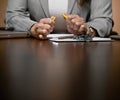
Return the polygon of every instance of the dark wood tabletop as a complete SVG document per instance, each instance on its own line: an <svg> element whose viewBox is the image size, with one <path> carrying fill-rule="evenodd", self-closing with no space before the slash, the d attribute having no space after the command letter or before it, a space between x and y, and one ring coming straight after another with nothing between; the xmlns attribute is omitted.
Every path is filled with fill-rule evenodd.
<svg viewBox="0 0 120 100"><path fill-rule="evenodd" d="M25 38L23 39L1 39L0 42L0 100L120 100L120 41L106 42L54 42L47 40L40 40L29 38Z"/></svg>

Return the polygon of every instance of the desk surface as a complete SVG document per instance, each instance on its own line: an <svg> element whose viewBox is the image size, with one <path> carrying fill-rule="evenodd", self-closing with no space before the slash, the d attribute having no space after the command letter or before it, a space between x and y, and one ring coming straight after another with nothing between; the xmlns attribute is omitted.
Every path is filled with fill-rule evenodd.
<svg viewBox="0 0 120 100"><path fill-rule="evenodd" d="M119 95L120 89L120 41L108 42L64 42L62 43L52 42L48 40L42 41L34 39L2 39L0 42L0 100L120 100L120 93Z"/></svg>

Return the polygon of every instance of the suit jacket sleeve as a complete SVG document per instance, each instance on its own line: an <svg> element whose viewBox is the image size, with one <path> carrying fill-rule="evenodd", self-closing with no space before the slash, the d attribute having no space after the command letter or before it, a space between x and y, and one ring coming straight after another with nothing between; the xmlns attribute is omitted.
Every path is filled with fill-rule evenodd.
<svg viewBox="0 0 120 100"><path fill-rule="evenodd" d="M104 37L109 35L111 31L113 25L112 16L112 0L91 0L91 8L90 15L90 19L87 23L87 25L92 27L96 29L98 33L99 36Z"/></svg>
<svg viewBox="0 0 120 100"><path fill-rule="evenodd" d="M32 25L36 23L36 22L30 19L30 15L28 11L27 13L27 0L8 0L8 5L6 13L6 18L5 23L6 21L6 27L9 28L7 27L12 27L15 29L13 30L20 31L28 31Z"/></svg>

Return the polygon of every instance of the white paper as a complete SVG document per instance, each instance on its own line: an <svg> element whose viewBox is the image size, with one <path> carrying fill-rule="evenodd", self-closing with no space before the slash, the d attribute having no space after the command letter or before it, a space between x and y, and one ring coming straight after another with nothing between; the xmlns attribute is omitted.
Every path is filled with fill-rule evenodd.
<svg viewBox="0 0 120 100"><path fill-rule="evenodd" d="M69 34L62 33L58 34L52 34L46 35L48 36L46 37L51 39L52 38L56 38L69 36L75 36L73 34Z"/></svg>
<svg viewBox="0 0 120 100"><path fill-rule="evenodd" d="M94 41L111 41L111 38L103 38L99 37L95 37L91 40Z"/></svg>
<svg viewBox="0 0 120 100"><path fill-rule="evenodd" d="M56 41L56 42L69 42L69 41L73 41L73 42L82 42L86 40L79 40L80 39L68 38L70 36L70 37L75 36L73 34L50 34L47 36L51 41ZM94 38L92 38L92 40L90 40L90 41L96 41L97 42L97 41L103 41L104 42L104 41L111 41L111 38L101 38L101 37L94 37ZM59 39L60 37L67 37L67 38ZM68 36L68 37L67 36ZM88 41L89 41L89 40Z"/></svg>

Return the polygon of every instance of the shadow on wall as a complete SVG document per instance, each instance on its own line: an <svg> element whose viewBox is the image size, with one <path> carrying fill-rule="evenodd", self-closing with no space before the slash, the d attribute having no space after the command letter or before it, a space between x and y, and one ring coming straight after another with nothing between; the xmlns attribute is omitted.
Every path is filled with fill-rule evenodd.
<svg viewBox="0 0 120 100"><path fill-rule="evenodd" d="M0 0L0 27L4 27L5 26L4 21L6 8L7 2L7 0Z"/></svg>
<svg viewBox="0 0 120 100"><path fill-rule="evenodd" d="M119 11L120 7L120 0L112 0L113 6L113 16L114 24L113 31L116 32L120 35L120 9Z"/></svg>

